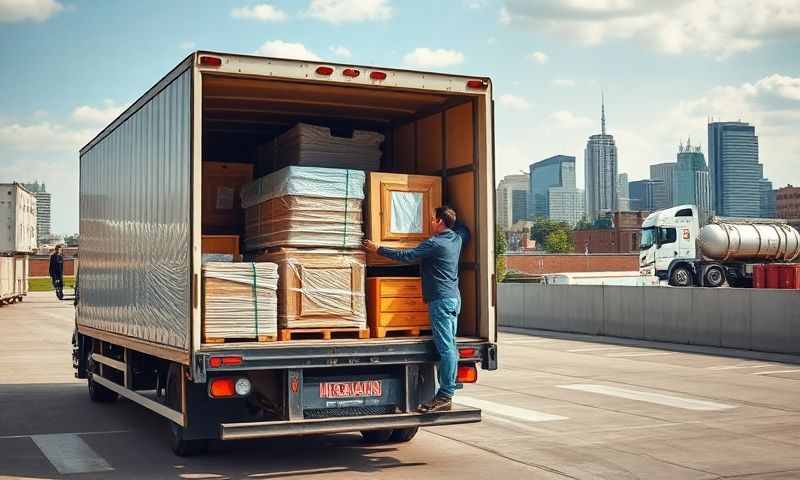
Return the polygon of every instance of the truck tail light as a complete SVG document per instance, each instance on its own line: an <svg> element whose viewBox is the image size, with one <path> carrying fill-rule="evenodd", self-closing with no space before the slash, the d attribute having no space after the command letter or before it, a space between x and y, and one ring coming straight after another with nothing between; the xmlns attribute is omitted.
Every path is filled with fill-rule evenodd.
<svg viewBox="0 0 800 480"><path fill-rule="evenodd" d="M216 356L209 358L209 366L213 368L218 368L224 366L235 366L242 365L243 361L241 356Z"/></svg>
<svg viewBox="0 0 800 480"><path fill-rule="evenodd" d="M354 78L359 76L360 75L360 71L356 69L351 68L347 68L342 71L343 76L352 77Z"/></svg>
<svg viewBox="0 0 800 480"><path fill-rule="evenodd" d="M475 356L477 350L474 348L463 348L459 349L459 357L462 358L471 358Z"/></svg>
<svg viewBox="0 0 800 480"><path fill-rule="evenodd" d="M235 384L234 380L230 378L217 378L210 381L209 393L212 398L226 398L236 396Z"/></svg>
<svg viewBox="0 0 800 480"><path fill-rule="evenodd" d="M457 372L457 383L476 383L477 381L478 373L475 364L459 366Z"/></svg>
<svg viewBox="0 0 800 480"><path fill-rule="evenodd" d="M375 80L383 80L387 78L387 74L385 72L377 71L372 71L370 74L370 79Z"/></svg>
<svg viewBox="0 0 800 480"><path fill-rule="evenodd" d="M201 65L214 67L218 67L222 65L222 59L218 57L208 56L203 55L199 57L199 64Z"/></svg>
<svg viewBox="0 0 800 480"><path fill-rule="evenodd" d="M481 80L475 79L477 80L471 80L467 81L467 85L466 83L467 88L474 89L486 90L488 87L488 80L484 80L486 79Z"/></svg>
<svg viewBox="0 0 800 480"><path fill-rule="evenodd" d="M328 76L332 74L334 70L332 67L326 66L318 66L315 71L319 75L321 75Z"/></svg>

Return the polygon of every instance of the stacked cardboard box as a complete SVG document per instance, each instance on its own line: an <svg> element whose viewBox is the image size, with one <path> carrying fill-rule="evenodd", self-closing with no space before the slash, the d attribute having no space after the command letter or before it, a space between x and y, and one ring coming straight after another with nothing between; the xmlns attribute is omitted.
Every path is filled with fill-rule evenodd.
<svg viewBox="0 0 800 480"><path fill-rule="evenodd" d="M240 232L242 224L242 214L240 198L240 187L253 180L253 165L240 163L202 162L202 216L203 234L227 235Z"/></svg>
<svg viewBox="0 0 800 480"><path fill-rule="evenodd" d="M359 248L362 237L362 205L364 197L365 175L363 171L307 167L287 167L274 173L258 179L242 188L242 204L245 209L244 247L250 251L274 247L318 247Z"/></svg>
<svg viewBox="0 0 800 480"><path fill-rule="evenodd" d="M225 262L208 262L203 267L203 283L204 293L202 337L204 343L219 343L232 340L251 340L266 341L275 340L277 336L277 296L278 278L277 265L273 263Z"/></svg>

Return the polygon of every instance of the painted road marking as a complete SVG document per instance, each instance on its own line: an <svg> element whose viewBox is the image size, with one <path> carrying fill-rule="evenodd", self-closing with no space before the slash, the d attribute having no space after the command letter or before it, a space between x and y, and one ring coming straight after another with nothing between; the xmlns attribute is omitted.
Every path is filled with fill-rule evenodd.
<svg viewBox="0 0 800 480"><path fill-rule="evenodd" d="M624 350L627 350L627 347L592 347L590 348L584 348L568 350L566 352L573 353L591 352L598 351Z"/></svg>
<svg viewBox="0 0 800 480"><path fill-rule="evenodd" d="M559 416L522 408L507 405L490 401L479 399L472 397L458 395L453 401L458 404L474 408L478 408L488 413L497 415L508 418L512 418L528 422L543 422L550 421L567 420L568 417Z"/></svg>
<svg viewBox="0 0 800 480"><path fill-rule="evenodd" d="M30 437L60 474L70 474L109 471L115 470L76 434L60 434L33 435Z"/></svg>
<svg viewBox="0 0 800 480"><path fill-rule="evenodd" d="M743 364L738 364L734 365L720 366L708 367L709 370L721 370L742 369L751 369L764 368L769 367L774 365L766 364L750 364L747 363Z"/></svg>
<svg viewBox="0 0 800 480"><path fill-rule="evenodd" d="M78 435L82 436L87 435L101 435L108 434L129 433L131 430L113 430L109 431L97 431L77 432L69 433L72 435ZM29 434L25 434L23 435L12 435L0 436L0 439L6 439L29 438L34 435Z"/></svg>
<svg viewBox="0 0 800 480"><path fill-rule="evenodd" d="M634 357L662 356L675 354L674 352L639 352L635 353L612 353L605 356L610 357L617 358Z"/></svg>
<svg viewBox="0 0 800 480"><path fill-rule="evenodd" d="M793 373L800 372L800 369L794 369L792 370L784 370L766 371L754 372L751 374L756 375L765 375L774 374Z"/></svg>
<svg viewBox="0 0 800 480"><path fill-rule="evenodd" d="M736 408L735 406L713 402L697 400L681 397L642 391L630 390L611 386L590 384L573 384L557 386L561 388L587 392L652 403L661 405L690 410L705 411L715 411Z"/></svg>

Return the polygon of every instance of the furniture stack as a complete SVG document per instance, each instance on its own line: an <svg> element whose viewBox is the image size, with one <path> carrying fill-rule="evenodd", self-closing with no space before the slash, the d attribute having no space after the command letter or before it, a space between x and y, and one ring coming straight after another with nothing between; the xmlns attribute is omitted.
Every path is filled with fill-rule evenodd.
<svg viewBox="0 0 800 480"><path fill-rule="evenodd" d="M277 305L278 267L275 263L257 262L209 262L203 265L203 286L204 292L202 336L203 343L221 343L233 341L271 341L277 338Z"/></svg>
<svg viewBox="0 0 800 480"><path fill-rule="evenodd" d="M431 330L427 306L423 300L421 286L421 279L417 277L368 277L367 282L368 321L372 338L382 338L395 334L418 336L422 333Z"/></svg>

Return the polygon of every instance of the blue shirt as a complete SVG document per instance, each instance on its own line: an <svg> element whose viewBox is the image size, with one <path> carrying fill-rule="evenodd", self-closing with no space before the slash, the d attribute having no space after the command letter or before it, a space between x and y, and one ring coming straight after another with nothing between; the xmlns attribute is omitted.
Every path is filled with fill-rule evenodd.
<svg viewBox="0 0 800 480"><path fill-rule="evenodd" d="M467 228L462 224L456 223L452 229L446 229L422 242L416 247L412 249L397 249L381 247L377 250L379 255L404 263L420 263L421 269L423 298L426 303L445 298L460 298L458 279L458 272L460 252L463 244L469 242L470 234Z"/></svg>

